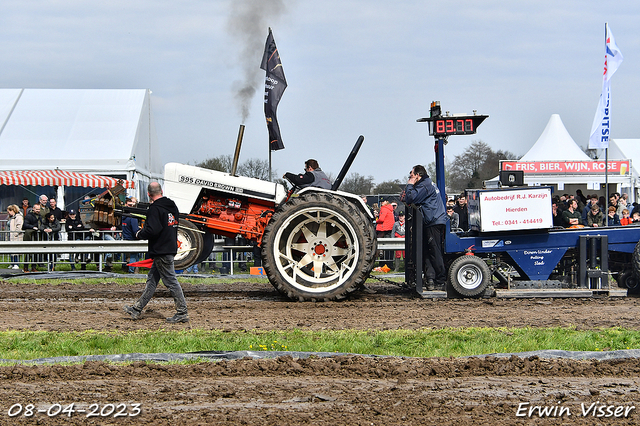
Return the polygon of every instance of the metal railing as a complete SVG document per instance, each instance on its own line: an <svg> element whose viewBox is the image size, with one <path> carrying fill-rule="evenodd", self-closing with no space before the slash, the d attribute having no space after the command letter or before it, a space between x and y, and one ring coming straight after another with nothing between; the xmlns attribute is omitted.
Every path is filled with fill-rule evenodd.
<svg viewBox="0 0 640 426"><path fill-rule="evenodd" d="M148 241L108 240L99 240L78 240L8 241L0 240L0 264L12 264L7 255L40 255L44 256L55 255L63 255L71 253L85 255L94 254L98 256L96 263L98 270L102 272L106 255L114 253L145 253L148 249ZM248 259L236 259L235 253L249 253L253 251L254 247L250 245L221 245L226 241L223 239L215 239L211 257L201 263L219 263L229 265L229 273L233 274L235 264L246 263ZM378 250L387 251L404 250L404 238L379 238L378 243ZM33 262L36 263L51 263L56 264L60 259L53 256L46 260ZM227 260L211 259L219 253L227 253Z"/></svg>

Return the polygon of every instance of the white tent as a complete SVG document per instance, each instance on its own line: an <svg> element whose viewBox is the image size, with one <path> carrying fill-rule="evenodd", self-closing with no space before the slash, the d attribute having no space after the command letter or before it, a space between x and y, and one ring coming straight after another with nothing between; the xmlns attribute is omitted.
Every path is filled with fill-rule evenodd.
<svg viewBox="0 0 640 426"><path fill-rule="evenodd" d="M151 108L150 91L145 89L124 90L26 89L0 89L0 169L8 171L19 170L60 170L116 177L136 181L135 195L145 194L144 189L148 181L162 178L162 165L159 158L154 121Z"/></svg>
<svg viewBox="0 0 640 426"><path fill-rule="evenodd" d="M589 156L577 145L566 129L559 115L553 114L539 138L524 156L518 161L534 161L577 160L590 160Z"/></svg>
<svg viewBox="0 0 640 426"><path fill-rule="evenodd" d="M592 190L604 195L605 171L606 166L602 157L599 161L592 160L573 139L569 134L558 114L553 114L539 138L524 156L517 161L501 160L501 170L524 170L524 183L530 186L546 185L554 186L556 191L561 192L574 193L578 189L587 191ZM637 175L631 169L626 160L631 157L626 157L622 154L608 165L609 169L607 180L609 184L609 192L633 192Z"/></svg>

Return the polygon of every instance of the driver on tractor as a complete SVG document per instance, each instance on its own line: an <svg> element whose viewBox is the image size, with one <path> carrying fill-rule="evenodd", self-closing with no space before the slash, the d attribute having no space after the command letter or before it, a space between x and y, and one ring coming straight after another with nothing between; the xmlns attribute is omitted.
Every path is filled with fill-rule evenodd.
<svg viewBox="0 0 640 426"><path fill-rule="evenodd" d="M326 189L331 189L332 185L328 177L320 168L317 161L313 159L310 159L305 162L305 174L295 174L287 172L283 177L291 182L296 186L301 188L310 187L318 187Z"/></svg>

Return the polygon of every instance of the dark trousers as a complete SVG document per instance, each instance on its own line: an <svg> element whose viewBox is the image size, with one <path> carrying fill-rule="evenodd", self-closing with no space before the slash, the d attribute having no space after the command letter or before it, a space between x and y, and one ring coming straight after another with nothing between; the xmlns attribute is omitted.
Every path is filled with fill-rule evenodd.
<svg viewBox="0 0 640 426"><path fill-rule="evenodd" d="M425 276L427 281L433 280L436 285L444 285L446 281L446 272L443 257L443 245L445 225L435 225L423 228L423 238L424 264Z"/></svg>
<svg viewBox="0 0 640 426"><path fill-rule="evenodd" d="M145 288L141 297L133 306L137 310L141 312L151 299L155 292L158 284L161 279L170 292L174 300L177 314L187 314L187 307L183 291L177 279L174 267L174 255L164 255L155 257L151 268L148 273Z"/></svg>

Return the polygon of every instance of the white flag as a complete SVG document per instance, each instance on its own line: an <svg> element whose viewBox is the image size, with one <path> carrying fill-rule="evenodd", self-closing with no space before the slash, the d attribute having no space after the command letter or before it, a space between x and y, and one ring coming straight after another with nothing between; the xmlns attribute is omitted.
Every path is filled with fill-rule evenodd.
<svg viewBox="0 0 640 426"><path fill-rule="evenodd" d="M610 80L613 75L623 60L623 56L616 44L613 36L607 24L605 24L605 55L603 79L602 91L597 109L592 126L589 142L589 149L603 149L609 147L610 129Z"/></svg>

